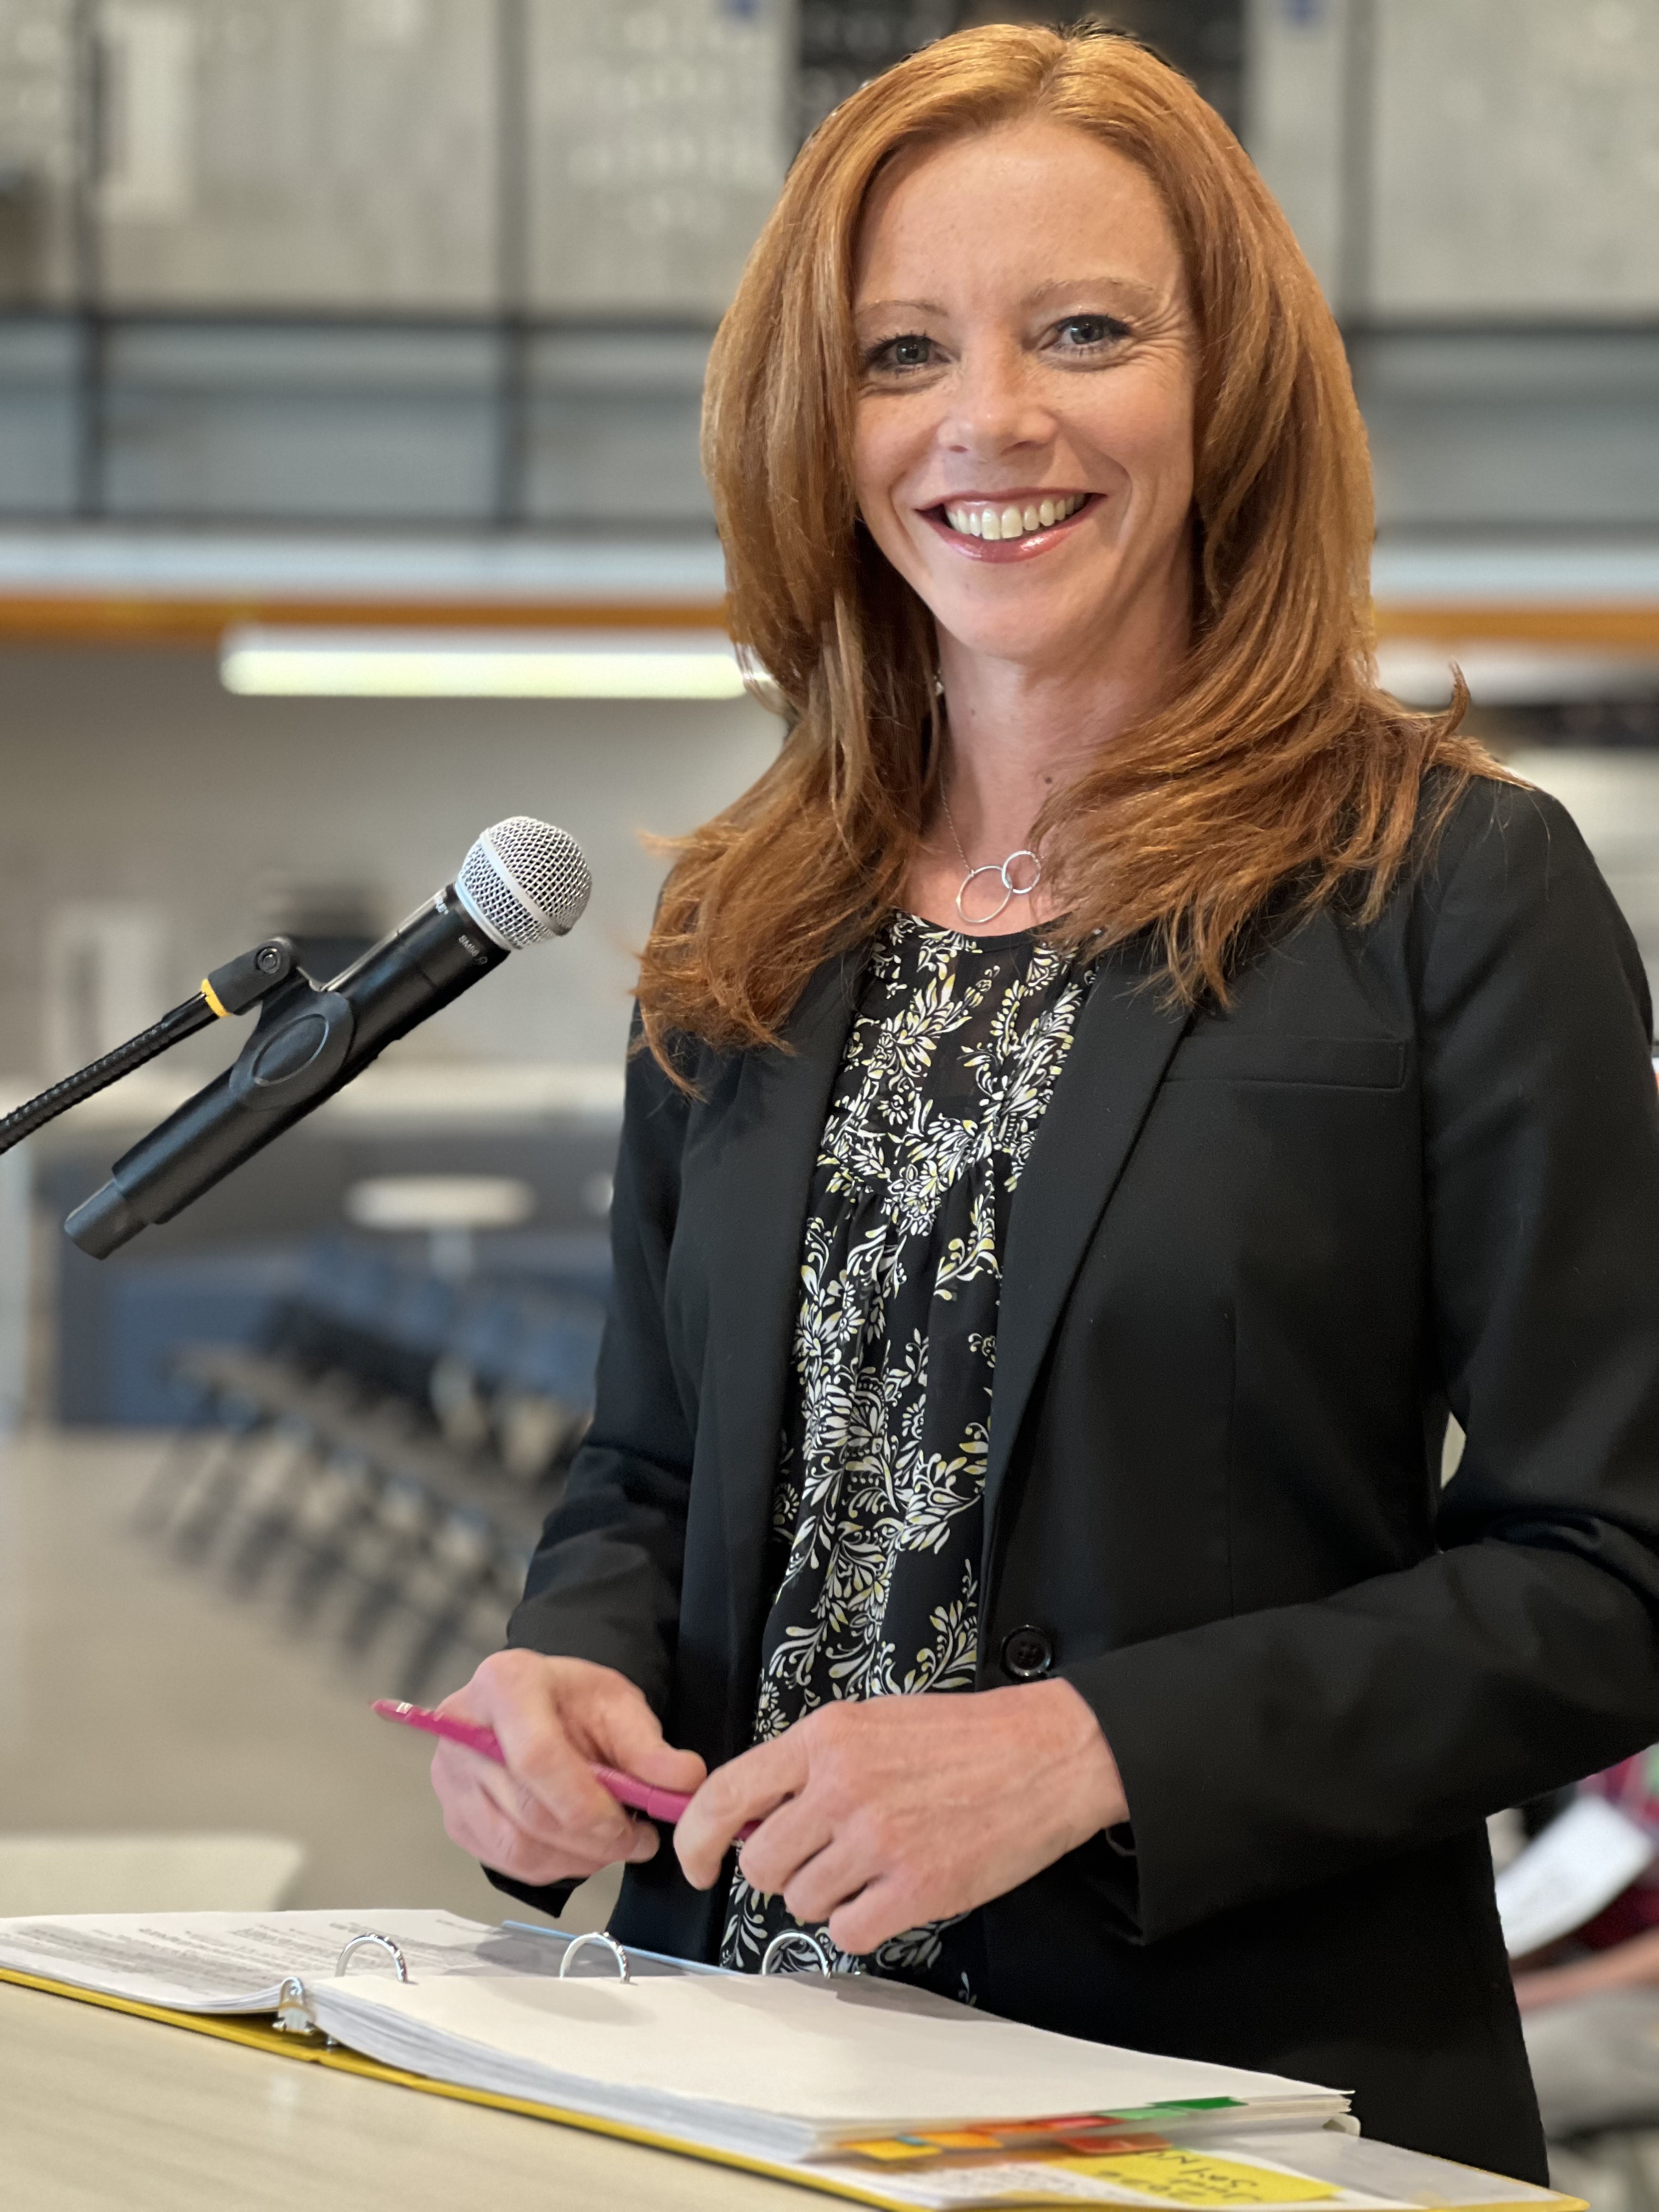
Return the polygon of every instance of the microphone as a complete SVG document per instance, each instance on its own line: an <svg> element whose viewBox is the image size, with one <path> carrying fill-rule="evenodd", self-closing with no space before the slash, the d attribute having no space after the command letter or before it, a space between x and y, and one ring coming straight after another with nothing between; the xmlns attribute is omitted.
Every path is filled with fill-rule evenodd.
<svg viewBox="0 0 1659 2212"><path fill-rule="evenodd" d="M327 986L320 988L300 971L264 998L257 1029L238 1059L113 1164L111 1180L68 1218L64 1226L72 1241L94 1257L105 1258L150 1224L166 1221L351 1080L385 1048L500 965L510 952L568 932L587 905L592 878L581 850L567 832L520 815L487 829L470 849L455 879Z"/></svg>

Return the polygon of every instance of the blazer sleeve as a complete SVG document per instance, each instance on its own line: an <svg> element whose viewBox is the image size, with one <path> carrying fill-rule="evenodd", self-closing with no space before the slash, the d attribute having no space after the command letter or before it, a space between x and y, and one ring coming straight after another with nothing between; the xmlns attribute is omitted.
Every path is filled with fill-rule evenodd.
<svg viewBox="0 0 1659 2212"><path fill-rule="evenodd" d="M571 1469L563 1499L549 1518L529 1569L525 1595L508 1620L507 1645L589 1660L615 1668L638 1685L660 1717L665 1711L674 1659L693 1452L692 1418L683 1400L669 1352L664 1316L665 1281L677 1216L689 1102L648 1054L636 1048L630 1058L611 1215L613 1283L598 1367L594 1420Z"/></svg>
<svg viewBox="0 0 1659 2212"><path fill-rule="evenodd" d="M1235 1906L1345 1874L1391 1853L1446 1838L1494 1812L1598 1770L1659 1737L1659 1142L1647 983L1630 933L1569 816L1540 793L1479 783L1460 802L1414 905L1431 1326L1442 1387L1468 1437L1462 1462L1440 1498L1437 1551L1418 1565L1322 1600L1231 1618L1063 1669L1093 1706L1121 1767L1133 1827L1139 1935L1151 1941Z"/></svg>

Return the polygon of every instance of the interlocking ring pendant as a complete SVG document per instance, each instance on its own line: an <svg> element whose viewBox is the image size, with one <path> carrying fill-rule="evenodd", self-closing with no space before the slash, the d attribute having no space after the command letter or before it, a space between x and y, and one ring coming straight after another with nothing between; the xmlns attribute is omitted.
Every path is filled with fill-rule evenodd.
<svg viewBox="0 0 1659 2212"><path fill-rule="evenodd" d="M959 916L969 928L981 927L1000 917L1013 897L1030 897L1042 880L1042 868L1039 857L1029 848L1018 848L1000 864L983 864L969 871L957 895L956 902ZM967 910L966 902L970 884L981 875L994 875L1001 885L1002 895L996 905L985 914L971 916ZM1009 872L1021 861L1030 863L1031 872L1029 882L1015 882Z"/></svg>

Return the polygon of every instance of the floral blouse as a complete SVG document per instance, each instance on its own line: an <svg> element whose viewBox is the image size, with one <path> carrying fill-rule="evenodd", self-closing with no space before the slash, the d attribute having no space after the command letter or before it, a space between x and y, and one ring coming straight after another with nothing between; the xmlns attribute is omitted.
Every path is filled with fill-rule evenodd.
<svg viewBox="0 0 1659 2212"><path fill-rule="evenodd" d="M764 1631L754 1741L769 1741L826 1700L971 1689L975 1665L984 1480L1004 1240L1014 1192L1070 1043L1089 975L1029 934L980 940L899 914L879 933L830 1109L808 1206L788 1402L773 1504L770 1613ZM957 1923L908 1930L864 1963L972 2000L976 1933ZM755 1971L771 1937L795 1926L781 1899L763 1897L734 1875L720 1955L725 1965Z"/></svg>

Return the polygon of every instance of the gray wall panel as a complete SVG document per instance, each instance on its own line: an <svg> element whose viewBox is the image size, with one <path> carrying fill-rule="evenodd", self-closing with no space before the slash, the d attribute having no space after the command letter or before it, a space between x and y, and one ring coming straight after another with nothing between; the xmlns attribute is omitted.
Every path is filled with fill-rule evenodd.
<svg viewBox="0 0 1659 2212"><path fill-rule="evenodd" d="M0 513L67 513L74 504L76 467L76 376L79 335L71 325L44 321L0 321Z"/></svg>
<svg viewBox="0 0 1659 2212"><path fill-rule="evenodd" d="M635 336L559 334L540 337L532 350L526 453L526 507L532 520L605 520L615 522L708 522L711 510L698 459L698 429L708 336L641 333Z"/></svg>
<svg viewBox="0 0 1659 2212"><path fill-rule="evenodd" d="M484 0L104 0L101 14L111 129L101 196L106 280L112 299L143 304L482 308L492 299L495 274L495 14Z"/></svg>
<svg viewBox="0 0 1659 2212"><path fill-rule="evenodd" d="M1659 313L1659 4L1642 0L1382 0L1376 8L1374 307L1383 313L1540 316Z"/></svg>
<svg viewBox="0 0 1659 2212"><path fill-rule="evenodd" d="M1454 527L1595 530L1659 527L1659 331L1509 332L1374 331L1357 336L1352 346L1356 383L1371 438L1380 526L1398 531Z"/></svg>
<svg viewBox="0 0 1659 2212"><path fill-rule="evenodd" d="M0 0L0 304L50 303L68 298L75 287L71 189L76 166L76 81L71 40L73 0Z"/></svg>
<svg viewBox="0 0 1659 2212"><path fill-rule="evenodd" d="M106 491L111 514L478 519L489 511L495 448L495 346L487 332L137 327L112 343L106 433Z"/></svg>
<svg viewBox="0 0 1659 2212"><path fill-rule="evenodd" d="M529 297L539 310L605 313L627 307L718 316L730 298L744 257L782 184L793 75L793 9L781 0L531 0Z"/></svg>

